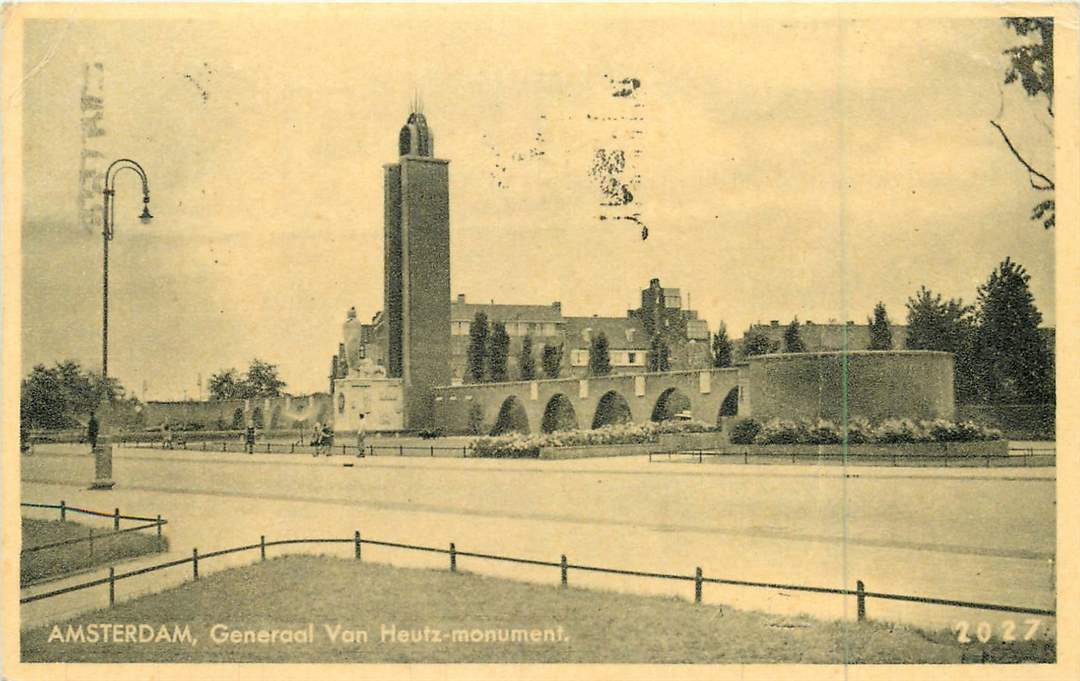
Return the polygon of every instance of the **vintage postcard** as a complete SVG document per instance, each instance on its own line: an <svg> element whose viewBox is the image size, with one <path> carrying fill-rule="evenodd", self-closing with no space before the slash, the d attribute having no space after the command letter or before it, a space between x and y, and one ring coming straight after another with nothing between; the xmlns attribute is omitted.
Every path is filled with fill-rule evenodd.
<svg viewBox="0 0 1080 681"><path fill-rule="evenodd" d="M5 4L3 14L3 679L496 678L1078 679L1077 454L1078 14L1076 4L191 4Z"/></svg>

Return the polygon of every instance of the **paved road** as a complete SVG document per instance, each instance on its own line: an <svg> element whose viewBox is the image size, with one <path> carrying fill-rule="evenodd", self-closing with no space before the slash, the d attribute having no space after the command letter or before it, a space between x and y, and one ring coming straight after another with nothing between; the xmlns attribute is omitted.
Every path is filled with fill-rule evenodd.
<svg viewBox="0 0 1080 681"><path fill-rule="evenodd" d="M863 581L870 590L1046 608L1054 608L1055 486L1053 469L947 470L734 465L691 466L632 458L551 462L437 459L354 458L119 450L114 463L118 487L110 492L85 491L93 461L71 448L53 447L22 459L23 492L25 501L57 501L169 518L168 533L175 555L188 555L194 545L202 552L274 538L352 535L359 528L365 537L439 546L455 541L459 549L551 560L566 552L571 562L687 575L700 565L706 576L835 587ZM853 616L853 599L707 584L705 599L749 608L841 618ZM1027 617L870 600L869 615L947 628L958 619L993 622ZM692 594L691 584L571 572L573 583L633 592ZM29 623L101 604L101 596L66 596L29 605L23 614ZM555 582L559 571L461 558L461 568L519 579ZM444 556L365 547L366 558L403 565L443 567ZM182 569L160 579L157 587L186 578ZM351 546L322 549L351 556Z"/></svg>

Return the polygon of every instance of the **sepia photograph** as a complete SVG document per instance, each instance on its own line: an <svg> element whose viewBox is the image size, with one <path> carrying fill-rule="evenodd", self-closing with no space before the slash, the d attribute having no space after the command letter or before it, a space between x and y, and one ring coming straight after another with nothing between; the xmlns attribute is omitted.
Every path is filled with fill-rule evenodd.
<svg viewBox="0 0 1080 681"><path fill-rule="evenodd" d="M3 59L3 626L5 678L691 678L1076 678L1075 429L1067 393L1074 380L1077 196L1077 9L1075 5L333 4L161 5L137 4L5 4Z"/></svg>

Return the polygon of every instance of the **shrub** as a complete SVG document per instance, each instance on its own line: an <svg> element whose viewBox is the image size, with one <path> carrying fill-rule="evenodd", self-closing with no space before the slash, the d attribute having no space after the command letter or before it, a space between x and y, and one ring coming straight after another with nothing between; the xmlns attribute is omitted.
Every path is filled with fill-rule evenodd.
<svg viewBox="0 0 1080 681"><path fill-rule="evenodd" d="M839 444L842 440L842 433L838 427L831 421L823 419L819 419L815 422L808 423L804 428L807 434L807 443L812 444Z"/></svg>
<svg viewBox="0 0 1080 681"><path fill-rule="evenodd" d="M885 444L904 443L925 442L930 440L929 435L925 428L921 428L909 419L889 419L882 422L874 431L873 442Z"/></svg>
<svg viewBox="0 0 1080 681"><path fill-rule="evenodd" d="M531 435L515 433L479 438L473 441L474 455L478 457L509 458L537 458L541 448L627 444L638 444L655 442L661 433L704 432L715 430L714 426L698 421L679 421L671 420L662 422L609 424L596 429L563 431Z"/></svg>
<svg viewBox="0 0 1080 681"><path fill-rule="evenodd" d="M733 424L730 431L729 440L732 444L751 444L762 430L762 426L757 420L750 418L746 418L740 420Z"/></svg>
<svg viewBox="0 0 1080 681"><path fill-rule="evenodd" d="M872 442L874 435L874 429L869 420L860 417L848 421L847 428L847 440L848 444L863 444Z"/></svg>
<svg viewBox="0 0 1080 681"><path fill-rule="evenodd" d="M807 443L809 439L809 434L805 424L799 422L774 418L764 425L761 431L754 440L754 444L794 444Z"/></svg>

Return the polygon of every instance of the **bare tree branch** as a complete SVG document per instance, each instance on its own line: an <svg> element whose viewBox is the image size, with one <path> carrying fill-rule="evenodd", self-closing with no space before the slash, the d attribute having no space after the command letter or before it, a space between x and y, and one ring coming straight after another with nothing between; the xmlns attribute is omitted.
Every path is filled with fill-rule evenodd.
<svg viewBox="0 0 1080 681"><path fill-rule="evenodd" d="M1049 178L1032 167L1021 155L1014 146L1002 127L991 119L990 124L997 129L1005 142L1007 146L1014 156L1024 167L1029 173L1029 178L1032 188L1042 191L1055 190L1055 183ZM1034 178L1037 178L1046 184L1037 184Z"/></svg>

